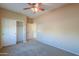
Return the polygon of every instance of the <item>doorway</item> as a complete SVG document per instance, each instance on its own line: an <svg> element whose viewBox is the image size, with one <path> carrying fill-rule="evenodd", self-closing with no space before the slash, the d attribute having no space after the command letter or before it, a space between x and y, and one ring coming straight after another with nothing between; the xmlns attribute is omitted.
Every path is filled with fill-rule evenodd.
<svg viewBox="0 0 79 59"><path fill-rule="evenodd" d="M27 39L28 41L32 39L36 39L37 35L36 28L36 23L27 23Z"/></svg>
<svg viewBox="0 0 79 59"><path fill-rule="evenodd" d="M23 22L17 21L17 43L23 43Z"/></svg>

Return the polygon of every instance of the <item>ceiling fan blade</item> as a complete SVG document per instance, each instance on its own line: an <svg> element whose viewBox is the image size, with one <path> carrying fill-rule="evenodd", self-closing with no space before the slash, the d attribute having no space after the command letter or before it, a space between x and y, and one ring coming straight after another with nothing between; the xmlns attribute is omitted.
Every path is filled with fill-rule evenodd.
<svg viewBox="0 0 79 59"><path fill-rule="evenodd" d="M45 11L45 9L40 9L43 11Z"/></svg>
<svg viewBox="0 0 79 59"><path fill-rule="evenodd" d="M24 8L24 10L30 9L32 8Z"/></svg>
<svg viewBox="0 0 79 59"><path fill-rule="evenodd" d="M45 9L41 8L38 9L41 11L45 11Z"/></svg>
<svg viewBox="0 0 79 59"><path fill-rule="evenodd" d="M28 5L35 5L37 3L28 3Z"/></svg>
<svg viewBox="0 0 79 59"><path fill-rule="evenodd" d="M37 3L40 5L42 5L42 3Z"/></svg>
<svg viewBox="0 0 79 59"><path fill-rule="evenodd" d="M27 3L29 5L33 5L31 3Z"/></svg>

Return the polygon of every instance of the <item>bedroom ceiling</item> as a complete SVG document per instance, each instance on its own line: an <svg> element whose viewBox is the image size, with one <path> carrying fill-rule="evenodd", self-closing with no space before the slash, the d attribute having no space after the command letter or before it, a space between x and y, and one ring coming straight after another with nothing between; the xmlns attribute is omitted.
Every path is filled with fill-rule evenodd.
<svg viewBox="0 0 79 59"><path fill-rule="evenodd" d="M32 10L28 9L30 10L23 10L23 8L28 7L30 6L26 3L0 3L0 7L5 9L19 13L23 14L32 18L36 18L35 17L40 15L48 11L53 10L60 7L64 5L64 3L43 3L42 7L46 10L45 11L34 13L33 14Z"/></svg>

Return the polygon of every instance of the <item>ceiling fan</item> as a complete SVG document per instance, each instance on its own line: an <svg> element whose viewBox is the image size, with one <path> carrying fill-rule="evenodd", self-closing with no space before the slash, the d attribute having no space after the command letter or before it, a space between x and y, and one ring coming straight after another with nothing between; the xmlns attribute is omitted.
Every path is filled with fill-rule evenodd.
<svg viewBox="0 0 79 59"><path fill-rule="evenodd" d="M41 7L42 5L42 3L29 3L27 4L31 7L25 8L23 9L26 10L30 9L35 13L40 11L44 11L45 9Z"/></svg>

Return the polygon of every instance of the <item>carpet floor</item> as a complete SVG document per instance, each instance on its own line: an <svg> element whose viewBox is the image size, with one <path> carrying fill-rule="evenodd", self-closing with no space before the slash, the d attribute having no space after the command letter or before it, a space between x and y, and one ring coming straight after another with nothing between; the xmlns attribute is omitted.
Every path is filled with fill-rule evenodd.
<svg viewBox="0 0 79 59"><path fill-rule="evenodd" d="M14 45L2 48L1 50L0 48L0 56L76 56L76 55L66 51L56 48L55 47L44 44L35 40L32 40L26 43L27 44L21 43Z"/></svg>

